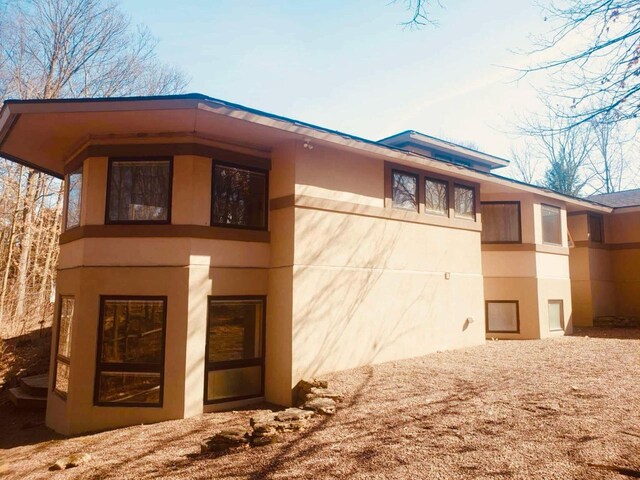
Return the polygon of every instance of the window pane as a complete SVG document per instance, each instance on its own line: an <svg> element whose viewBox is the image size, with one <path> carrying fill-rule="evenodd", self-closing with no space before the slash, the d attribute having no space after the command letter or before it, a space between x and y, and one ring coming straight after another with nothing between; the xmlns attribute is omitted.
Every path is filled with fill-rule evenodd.
<svg viewBox="0 0 640 480"><path fill-rule="evenodd" d="M58 360L56 364L55 390L65 395L68 393L69 369L69 365L66 364Z"/></svg>
<svg viewBox="0 0 640 480"><path fill-rule="evenodd" d="M262 301L251 301L247 300L237 301L220 301L212 300L210 304L208 335L209 335L208 344L209 349L207 361L212 362L260 358L262 354L262 320L263 316Z"/></svg>
<svg viewBox="0 0 640 480"><path fill-rule="evenodd" d="M104 313L102 325L102 361L110 363L155 363L160 364L162 360L162 340L163 334L164 300L117 300L109 299L104 301Z"/></svg>
<svg viewBox="0 0 640 480"><path fill-rule="evenodd" d="M240 168L219 165L215 165L213 184L213 207L212 224L233 225L260 228L266 227L266 173L252 171Z"/></svg>
<svg viewBox="0 0 640 480"><path fill-rule="evenodd" d="M560 301L553 300L548 302L548 307L549 327L551 331L558 330L563 330L563 303L564 302Z"/></svg>
<svg viewBox="0 0 640 480"><path fill-rule="evenodd" d="M603 232L602 217L595 215L588 215L589 225L589 240L593 242L599 243L603 243Z"/></svg>
<svg viewBox="0 0 640 480"><path fill-rule="evenodd" d="M157 161L112 161L110 171L110 184L109 209L108 220L113 221L164 221L168 220L170 201L170 188L171 166L170 160L159 160Z"/></svg>
<svg viewBox="0 0 640 480"><path fill-rule="evenodd" d="M487 330L490 332L518 332L518 319L517 302L487 302Z"/></svg>
<svg viewBox="0 0 640 480"><path fill-rule="evenodd" d="M432 213L444 215L448 215L448 182L425 178L425 205L427 213Z"/></svg>
<svg viewBox="0 0 640 480"><path fill-rule="evenodd" d="M418 176L404 172L394 171L392 173L392 204L394 208L398 208L418 211L417 189L418 183Z"/></svg>
<svg viewBox="0 0 640 480"><path fill-rule="evenodd" d="M561 235L561 229L560 208L547 205L541 205L542 215L542 225L543 243L562 244Z"/></svg>
<svg viewBox="0 0 640 480"><path fill-rule="evenodd" d="M520 242L520 225L519 204L515 203L481 203L482 223L482 242Z"/></svg>
<svg viewBox="0 0 640 480"><path fill-rule="evenodd" d="M475 192L474 188L460 185L455 185L454 192L455 214L456 217L475 220Z"/></svg>
<svg viewBox="0 0 640 480"><path fill-rule="evenodd" d="M57 351L58 355L68 358L70 357L71 333L71 324L73 316L74 306L74 297L62 297L60 307L59 326L58 345L58 349Z"/></svg>
<svg viewBox="0 0 640 480"><path fill-rule="evenodd" d="M156 404L160 402L160 373L134 373L112 372L101 372L99 380L99 393L98 400L101 402L143 403Z"/></svg>
<svg viewBox="0 0 640 480"><path fill-rule="evenodd" d="M262 366L245 367L223 370L209 371L207 381L207 400L220 400L226 398L232 398L250 396L260 396L262 387Z"/></svg>
<svg viewBox="0 0 640 480"><path fill-rule="evenodd" d="M81 201L82 185L82 167L78 170L68 175L67 178L68 185L67 192L67 208L65 228L68 229L79 226L80 222Z"/></svg>

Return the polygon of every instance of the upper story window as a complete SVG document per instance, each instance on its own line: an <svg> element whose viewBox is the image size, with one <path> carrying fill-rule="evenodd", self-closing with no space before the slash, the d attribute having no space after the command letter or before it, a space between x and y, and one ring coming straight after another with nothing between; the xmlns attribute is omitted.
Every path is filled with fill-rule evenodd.
<svg viewBox="0 0 640 480"><path fill-rule="evenodd" d="M398 208L417 211L418 209L418 175L413 174L396 170L392 170L392 203L394 208Z"/></svg>
<svg viewBox="0 0 640 480"><path fill-rule="evenodd" d="M66 188L67 202L66 209L65 230L71 229L80 225L80 221L82 186L82 177L83 179L82 166L79 169L67 175L66 180Z"/></svg>
<svg viewBox="0 0 640 480"><path fill-rule="evenodd" d="M481 237L483 243L521 243L521 227L520 202L481 202L482 226L482 232Z"/></svg>
<svg viewBox="0 0 640 480"><path fill-rule="evenodd" d="M268 199L267 182L267 171L223 164L214 162L212 188L212 213L211 224L215 226L228 226L242 228L267 229L267 213Z"/></svg>
<svg viewBox="0 0 640 480"><path fill-rule="evenodd" d="M588 227L589 241L597 243L604 243L604 237L603 220L602 216L594 214L588 214Z"/></svg>
<svg viewBox="0 0 640 480"><path fill-rule="evenodd" d="M469 186L457 184L454 185L454 209L456 218L475 220L475 189Z"/></svg>
<svg viewBox="0 0 640 480"><path fill-rule="evenodd" d="M443 180L439 180L426 177L425 180L425 209L427 213L448 216L449 214L449 200L448 202L449 195L448 182Z"/></svg>
<svg viewBox="0 0 640 480"><path fill-rule="evenodd" d="M541 205L542 221L542 235L543 243L562 245L561 213L561 209L559 207L543 204Z"/></svg>
<svg viewBox="0 0 640 480"><path fill-rule="evenodd" d="M109 163L106 223L170 223L171 192L172 182L172 158L151 158L149 159L111 159Z"/></svg>

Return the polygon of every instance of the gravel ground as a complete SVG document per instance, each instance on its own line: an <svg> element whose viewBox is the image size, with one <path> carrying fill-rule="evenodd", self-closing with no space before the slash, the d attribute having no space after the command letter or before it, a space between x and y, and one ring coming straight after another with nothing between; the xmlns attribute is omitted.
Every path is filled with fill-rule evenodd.
<svg viewBox="0 0 640 480"><path fill-rule="evenodd" d="M315 421L306 431L290 435L283 443L241 451L220 457L199 455L199 440L224 427L245 425L254 410L209 414L190 419L138 426L62 440L42 428L33 414L18 413L7 405L0 407L0 455L5 456L5 478L90 479L117 478L207 478L356 478L413 478L607 479L640 477L640 329L588 329L570 337L535 341L490 341L484 346L433 354L419 358L360 368L326 376L332 389L340 389L347 395L336 416ZM89 452L93 458L91 464L60 472L49 472L46 468L58 458L76 452Z"/></svg>

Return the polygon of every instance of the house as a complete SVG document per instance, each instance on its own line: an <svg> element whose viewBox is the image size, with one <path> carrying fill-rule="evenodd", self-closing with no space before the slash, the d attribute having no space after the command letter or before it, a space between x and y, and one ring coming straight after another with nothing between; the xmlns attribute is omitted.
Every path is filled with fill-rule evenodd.
<svg viewBox="0 0 640 480"><path fill-rule="evenodd" d="M374 363L413 357L440 350L483 344L486 338L525 339L562 336L576 325L590 325L595 315L639 313L640 208L615 208L595 199L573 198L494 174L509 161L412 131L372 141L197 94L171 96L103 99L6 101L0 112L0 155L66 180L65 229L61 236L47 422L56 431L67 434L187 417L262 399L281 405L292 404L292 389L301 378Z"/></svg>

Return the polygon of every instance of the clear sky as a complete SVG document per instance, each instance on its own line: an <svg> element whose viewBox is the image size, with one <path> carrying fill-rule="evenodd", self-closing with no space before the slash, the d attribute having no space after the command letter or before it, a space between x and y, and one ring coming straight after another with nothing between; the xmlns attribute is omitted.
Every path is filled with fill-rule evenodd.
<svg viewBox="0 0 640 480"><path fill-rule="evenodd" d="M527 58L512 51L531 48L529 34L547 31L540 11L533 0L442 0L444 8L434 7L433 12L440 25L416 30L403 29L399 24L409 16L401 2L394 4L389 0L330 0L320 1L292 0L248 1L226 0L121 0L121 7L137 23L145 23L159 39L158 53L162 60L180 67L192 78L189 90L375 140L408 129L474 143L489 153L508 157L513 138L513 123L524 113L537 107L535 92L527 81L514 82L517 75L501 66L521 66Z"/></svg>

